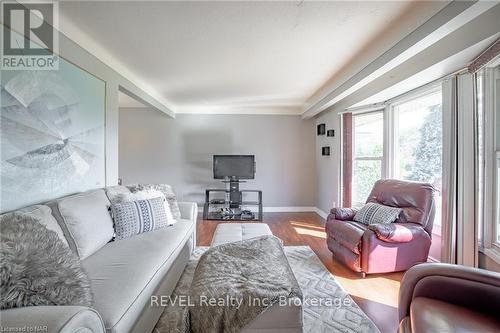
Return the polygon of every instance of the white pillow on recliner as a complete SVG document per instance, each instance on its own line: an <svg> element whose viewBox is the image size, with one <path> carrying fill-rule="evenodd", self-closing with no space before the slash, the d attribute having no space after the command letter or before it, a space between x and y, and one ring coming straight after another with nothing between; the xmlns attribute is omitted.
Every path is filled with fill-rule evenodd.
<svg viewBox="0 0 500 333"><path fill-rule="evenodd" d="M402 210L401 208L387 206L376 203L368 203L356 213L354 217L354 221L369 225L372 224L386 224L393 223L399 216Z"/></svg>

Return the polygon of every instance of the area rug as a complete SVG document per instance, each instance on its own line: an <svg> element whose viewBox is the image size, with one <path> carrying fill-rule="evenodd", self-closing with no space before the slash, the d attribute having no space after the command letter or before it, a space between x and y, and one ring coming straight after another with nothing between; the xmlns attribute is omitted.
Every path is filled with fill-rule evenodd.
<svg viewBox="0 0 500 333"><path fill-rule="evenodd" d="M373 323L340 285L322 263L313 251L307 246L286 246L285 252L290 264L304 295L303 309L304 321L303 333L321 333L332 332L353 333L358 332L363 333L380 332ZM153 332L158 333L187 333L189 328L187 313L188 309L182 301L182 296L188 295L195 268L198 260L202 253L206 251L209 247L197 247L170 299L175 299L176 296L181 296L175 304L166 307Z"/></svg>

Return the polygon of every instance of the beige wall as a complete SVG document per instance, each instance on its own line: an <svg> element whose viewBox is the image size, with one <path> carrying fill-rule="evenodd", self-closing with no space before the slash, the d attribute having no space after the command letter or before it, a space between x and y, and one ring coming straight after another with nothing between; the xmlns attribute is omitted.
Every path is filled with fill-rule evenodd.
<svg viewBox="0 0 500 333"><path fill-rule="evenodd" d="M118 180L118 96L119 89L127 91L138 99L171 116L174 114L167 108L134 84L108 66L60 32L59 34L59 50L60 56L69 61L100 79L106 83L106 131L105 135L106 139L106 185L115 185Z"/></svg>
<svg viewBox="0 0 500 333"><path fill-rule="evenodd" d="M263 190L264 207L316 207L315 125L313 120L302 120L300 116L280 115L213 115L179 114L173 119L151 109L121 108L120 112L119 145L119 174L125 184L141 182L168 183L173 186L180 200L203 202L205 188L220 188L224 186L220 181L213 179L212 166L212 154L254 154L256 158L256 179L241 185L242 188Z"/></svg>
<svg viewBox="0 0 500 333"><path fill-rule="evenodd" d="M320 136L316 136L316 150L317 182L317 202L316 206L327 215L331 208L336 206L340 206L340 195L341 149L341 116L333 111L326 111L316 118L316 124L326 123L326 130L335 129L335 137ZM321 156L321 148L324 146L330 146L330 156Z"/></svg>

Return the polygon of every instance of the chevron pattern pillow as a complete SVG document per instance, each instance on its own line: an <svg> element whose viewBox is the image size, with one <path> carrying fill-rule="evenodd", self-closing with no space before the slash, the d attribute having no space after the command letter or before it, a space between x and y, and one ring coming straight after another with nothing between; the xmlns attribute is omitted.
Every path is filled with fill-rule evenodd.
<svg viewBox="0 0 500 333"><path fill-rule="evenodd" d="M110 208L114 222L115 234L115 239L118 240L128 238L138 234L155 230L168 226L169 222L166 202L164 196L151 199L131 201L118 203L113 203Z"/></svg>
<svg viewBox="0 0 500 333"><path fill-rule="evenodd" d="M356 213L354 217L354 221L369 225L372 224L388 224L394 222L399 216L402 210L401 208L392 207L379 204L375 203L368 203Z"/></svg>

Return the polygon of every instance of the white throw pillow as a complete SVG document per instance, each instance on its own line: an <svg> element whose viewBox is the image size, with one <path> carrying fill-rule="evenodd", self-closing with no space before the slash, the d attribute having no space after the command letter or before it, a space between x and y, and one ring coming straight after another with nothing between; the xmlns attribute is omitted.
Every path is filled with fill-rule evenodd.
<svg viewBox="0 0 500 333"><path fill-rule="evenodd" d="M157 190L163 193L163 194L167 200L173 216L175 220L180 220L181 218L180 208L177 201L177 198L171 186L167 184L134 184L136 185L127 186L130 191L135 193L141 191L152 189L153 190Z"/></svg>
<svg viewBox="0 0 500 333"><path fill-rule="evenodd" d="M163 196L150 199L144 199L111 204L111 210L114 221L115 235L116 239L119 240L131 237L135 235L156 230L168 226L168 214L169 210L165 209L166 205L166 200Z"/></svg>
<svg viewBox="0 0 500 333"><path fill-rule="evenodd" d="M354 217L354 221L369 225L372 224L388 224L394 222L399 216L402 210L401 208L392 207L383 205L376 203L368 203L356 213Z"/></svg>
<svg viewBox="0 0 500 333"><path fill-rule="evenodd" d="M114 232L113 223L108 210L110 203L104 191L100 189L81 193L56 200L47 204L52 210L54 216L63 230L65 236L71 249L75 251L80 258L82 260L94 253L109 242L113 237Z"/></svg>
<svg viewBox="0 0 500 333"><path fill-rule="evenodd" d="M160 191L152 189L146 189L139 191L135 192L123 193L116 194L113 199L113 203L119 203L136 201L141 200L147 200L156 198L160 197L163 198L167 217L168 225L172 225L176 223L176 221L174 218L169 205L163 193Z"/></svg>

